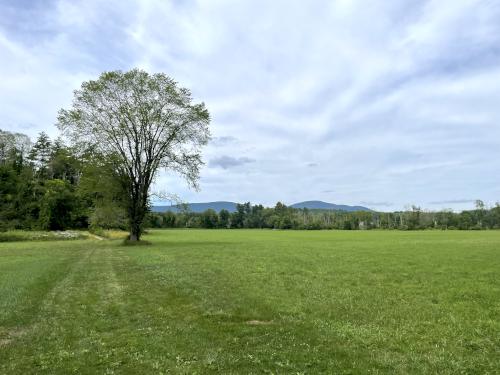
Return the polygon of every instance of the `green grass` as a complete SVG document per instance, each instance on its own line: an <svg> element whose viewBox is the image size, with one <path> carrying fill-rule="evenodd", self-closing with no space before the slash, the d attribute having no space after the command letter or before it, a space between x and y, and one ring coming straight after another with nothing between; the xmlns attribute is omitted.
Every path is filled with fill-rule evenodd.
<svg viewBox="0 0 500 375"><path fill-rule="evenodd" d="M168 230L151 232L146 238L152 246L121 246L122 240L87 240L2 243L0 247L0 373L5 374L121 374L125 373L188 374L301 374L378 374L495 374L500 370L500 231L452 232L428 231L414 232L266 231Z"/></svg>

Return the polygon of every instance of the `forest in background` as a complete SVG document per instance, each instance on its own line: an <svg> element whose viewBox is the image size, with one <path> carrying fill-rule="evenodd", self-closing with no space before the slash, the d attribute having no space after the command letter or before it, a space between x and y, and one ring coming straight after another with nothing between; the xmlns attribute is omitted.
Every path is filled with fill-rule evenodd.
<svg viewBox="0 0 500 375"><path fill-rule="evenodd" d="M450 210L436 211L424 211L414 205L407 211L389 212L363 211L348 212L344 211L308 209L299 209L288 207L280 202L270 209L259 205L252 205L248 202L244 204L238 204L236 212L231 213L226 210L218 212L210 209L201 213L185 212L175 213L171 212L159 213L150 213L148 219L148 226L154 228L248 228L291 229L306 229L310 230L329 229L352 230L386 229L409 230L437 229L450 230L456 229L465 230L500 229L500 205L496 204L493 208L487 209L481 201L476 201L476 210L468 210L457 213Z"/></svg>
<svg viewBox="0 0 500 375"><path fill-rule="evenodd" d="M0 130L0 230L19 229L47 230L117 228L124 229L128 227L126 212L120 194L119 180L113 174L110 161L92 149L80 150L67 146L61 138L53 140L42 132L34 142L26 135ZM478 199L475 209L457 213L450 210L426 211L414 206L405 211L391 212L360 211L354 212L300 209L288 207L280 202L270 208L248 203L238 204L236 212L207 210L201 213L183 212L149 213L144 226L155 228L261 228L284 229L337 229L352 230L385 229L413 230L424 229L500 229L500 203L490 208Z"/></svg>
<svg viewBox="0 0 500 375"><path fill-rule="evenodd" d="M127 219L122 204L116 179L109 167L110 162L93 150L77 150L66 145L61 138L51 140L43 131L33 144L27 135L0 130L0 230L17 229L57 230L99 228L103 226L123 229L127 228Z"/></svg>

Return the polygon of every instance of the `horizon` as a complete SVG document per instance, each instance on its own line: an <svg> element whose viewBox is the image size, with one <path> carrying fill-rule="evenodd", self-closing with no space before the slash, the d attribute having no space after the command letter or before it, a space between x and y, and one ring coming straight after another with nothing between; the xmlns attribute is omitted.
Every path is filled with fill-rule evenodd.
<svg viewBox="0 0 500 375"><path fill-rule="evenodd" d="M55 1L41 2L5 1L0 4L0 129L24 133L33 138L43 130L54 138L58 133L54 125L58 109L70 106L73 91L85 80L96 79L102 71L127 70L137 67L152 72L163 72L191 90L195 101L204 101L210 113L213 139L204 152L205 167L201 170L200 193L189 189L181 178L162 171L154 188L176 194L184 201L252 201L271 207L276 201L301 202L312 196L321 201L364 206L379 211L396 211L413 204L430 211L448 207L456 211L472 208L477 198L490 205L500 200L499 160L500 118L500 4L471 0L434 2L430 1L412 2L386 1L368 5L361 1L295 3L283 2L177 2L149 1L79 2Z"/></svg>
<svg viewBox="0 0 500 375"><path fill-rule="evenodd" d="M335 202L329 202L318 200L309 200L290 202L278 201L270 205L263 204L258 202L244 201L237 202L225 200L218 200L214 201L181 202L187 204L209 204L224 203L241 204L249 202L252 205L261 205L267 208L272 208L279 202L284 204L289 207L298 204L312 202L317 202L336 205L344 205L353 207L356 206L361 206L377 212L384 212L407 211L411 210L411 204L406 205L400 210L392 210L376 209L372 207L367 207L367 206ZM429 212L451 211L456 212L475 210L476 208L473 202L470 207L463 209L454 209L450 207L446 207L431 209L427 209L418 205L414 205L424 211ZM168 201L153 201L151 205L154 207L175 207L180 205L182 203L175 203ZM492 203L484 202L486 210L492 208L499 202ZM167 202L171 202L168 205Z"/></svg>

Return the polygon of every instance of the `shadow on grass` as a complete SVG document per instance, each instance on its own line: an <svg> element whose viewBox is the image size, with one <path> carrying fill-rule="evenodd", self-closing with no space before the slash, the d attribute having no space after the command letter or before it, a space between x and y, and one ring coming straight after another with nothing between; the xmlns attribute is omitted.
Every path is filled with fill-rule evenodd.
<svg viewBox="0 0 500 375"><path fill-rule="evenodd" d="M128 239L124 239L122 243L123 246L149 246L153 244L149 241L142 240L138 241L132 241Z"/></svg>

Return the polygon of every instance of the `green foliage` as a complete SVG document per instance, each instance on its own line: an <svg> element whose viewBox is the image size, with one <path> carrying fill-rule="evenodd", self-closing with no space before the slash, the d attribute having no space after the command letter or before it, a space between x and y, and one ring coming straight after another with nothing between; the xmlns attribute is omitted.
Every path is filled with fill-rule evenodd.
<svg viewBox="0 0 500 375"><path fill-rule="evenodd" d="M149 215L148 226L154 228L204 228L208 229L221 228L254 228L313 230L327 229L358 230L384 229L415 230L434 229L451 230L456 229L465 230L500 229L500 204L487 210L484 205L477 209L455 213L450 211L430 212L424 211L413 205L410 210L398 212L371 212L359 211L353 212L322 210L295 209L278 202L274 208L266 208L261 205L252 205L248 202L244 204L238 204L235 212L231 213L222 209L218 214L211 209L201 213L186 212L174 213L170 212L162 213L153 213Z"/></svg>
<svg viewBox="0 0 500 375"><path fill-rule="evenodd" d="M70 226L72 221L71 214L74 203L74 196L70 184L66 181L56 179L45 181L45 193L41 200L39 221L41 229L50 230L64 230L68 226Z"/></svg>
<svg viewBox="0 0 500 375"><path fill-rule="evenodd" d="M105 160L95 152L87 151L80 153L73 148L68 147L59 139L53 142L42 132L31 149L29 138L23 135L0 131L0 215L0 230L17 229L30 229L59 230L69 228L88 228L90 217L95 225L101 224L109 226L124 227L123 218L117 184L107 167L110 160Z"/></svg>
<svg viewBox="0 0 500 375"><path fill-rule="evenodd" d="M151 74L139 69L134 69L127 72L117 71L105 72L96 80L92 80L82 83L81 88L74 92L74 98L70 109L60 109L58 117L58 126L72 141L75 147L95 150L105 158L121 189L121 196L127 212L131 240L139 240L142 233L144 220L147 213L151 186L158 172L162 168L178 173L192 186L196 188L201 165L201 148L208 143L210 136L208 127L210 117L204 103L193 104L189 89L178 87L176 82L163 73Z"/></svg>
<svg viewBox="0 0 500 375"><path fill-rule="evenodd" d="M218 213L219 219L218 218L219 227L222 228L229 228L230 226L230 214L228 210L223 209Z"/></svg>
<svg viewBox="0 0 500 375"><path fill-rule="evenodd" d="M217 228L218 226L218 217L217 213L213 210L209 209L202 213L201 218L201 223L202 227L210 229Z"/></svg>
<svg viewBox="0 0 500 375"><path fill-rule="evenodd" d="M52 143L49 137L46 133L42 132L29 152L28 159L31 165L34 169L37 175L41 179L46 179L50 178L52 174L50 170L49 171L49 166L53 152L52 147Z"/></svg>
<svg viewBox="0 0 500 375"><path fill-rule="evenodd" d="M107 204L105 205L100 202L98 203L100 204L95 206L90 215L89 220L90 228L117 229L127 229L128 223L126 212L122 207L111 204Z"/></svg>

